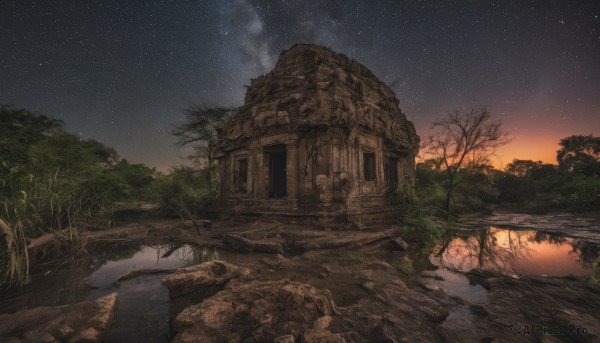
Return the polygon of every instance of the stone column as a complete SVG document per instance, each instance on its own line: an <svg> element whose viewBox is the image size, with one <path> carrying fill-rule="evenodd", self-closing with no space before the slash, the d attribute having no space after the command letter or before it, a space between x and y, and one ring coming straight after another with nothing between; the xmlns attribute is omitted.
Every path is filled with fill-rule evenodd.
<svg viewBox="0 0 600 343"><path fill-rule="evenodd" d="M298 139L293 139L286 142L286 152L287 156L286 167L287 189L287 197L290 208L297 209L298 203L298 187L299 181L298 177L299 173L298 168Z"/></svg>

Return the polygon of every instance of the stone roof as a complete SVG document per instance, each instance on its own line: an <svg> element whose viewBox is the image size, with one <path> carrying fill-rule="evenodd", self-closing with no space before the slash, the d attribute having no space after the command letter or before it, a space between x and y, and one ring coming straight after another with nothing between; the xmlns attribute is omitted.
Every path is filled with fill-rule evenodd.
<svg viewBox="0 0 600 343"><path fill-rule="evenodd" d="M267 74L252 80L245 97L245 102L238 113L233 116L224 126L220 141L220 149L227 150L239 146L249 139L263 135L288 132L302 132L314 127L342 127L353 131L358 128L386 137L386 143L400 150L417 151L419 139L413 125L399 109L399 103L392 90L384 83L377 79L370 70L353 60L322 46L309 44L298 44L282 52L273 70Z"/></svg>

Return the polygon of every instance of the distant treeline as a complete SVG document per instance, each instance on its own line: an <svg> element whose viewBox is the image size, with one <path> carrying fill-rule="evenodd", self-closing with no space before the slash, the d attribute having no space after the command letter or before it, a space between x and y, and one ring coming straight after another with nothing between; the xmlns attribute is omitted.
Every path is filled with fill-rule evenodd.
<svg viewBox="0 0 600 343"><path fill-rule="evenodd" d="M551 164L530 160L514 160L502 170L495 169L487 163L468 164L459 171L459 178L453 198L453 206L456 212L481 210L492 204L500 204L518 210L531 212L558 211L600 211L600 138L589 135L574 135L560 140L560 148L557 152L557 164ZM443 205L447 176L441 164L437 159L430 159L417 164L417 191L420 197L428 199L428 203L442 207Z"/></svg>

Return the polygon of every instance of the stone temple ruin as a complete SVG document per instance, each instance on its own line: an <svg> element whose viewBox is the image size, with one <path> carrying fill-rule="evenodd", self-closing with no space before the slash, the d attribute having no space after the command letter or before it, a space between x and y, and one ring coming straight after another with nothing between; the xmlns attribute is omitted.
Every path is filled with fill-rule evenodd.
<svg viewBox="0 0 600 343"><path fill-rule="evenodd" d="M415 157L418 151L419 139L413 125L399 109L399 103L392 90L358 62L322 46L301 44L282 52L274 70L250 82L242 108L224 126L219 139L217 151L221 178L220 192L221 206L226 215L246 216L267 215L294 222L339 223L380 221L397 211L387 195L402 183L414 187Z"/></svg>

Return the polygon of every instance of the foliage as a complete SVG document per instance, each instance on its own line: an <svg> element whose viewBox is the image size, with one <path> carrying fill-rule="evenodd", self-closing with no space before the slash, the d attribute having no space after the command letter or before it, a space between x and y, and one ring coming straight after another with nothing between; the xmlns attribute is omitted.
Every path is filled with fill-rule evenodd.
<svg viewBox="0 0 600 343"><path fill-rule="evenodd" d="M535 212L543 212L551 210L586 211L600 210L600 177L594 174L588 175L564 168L557 168L553 165L540 162L514 160L504 171L498 173L495 182L495 186L499 192L499 199L505 202L523 204L520 208ZM526 166L530 166L526 168L517 168L514 166Z"/></svg>
<svg viewBox="0 0 600 343"><path fill-rule="evenodd" d="M447 218L447 213L438 207L430 205L437 202L440 194L445 197L441 189L437 192L438 196L428 197L424 196L429 193L424 191L422 199L413 191L412 187L404 187L400 185L397 190L406 200L403 211L403 237L410 241L417 242L423 246L430 247L436 244L441 238L449 224L444 218ZM430 189L436 189L435 185Z"/></svg>
<svg viewBox="0 0 600 343"><path fill-rule="evenodd" d="M2 106L0 110L0 153L3 160L0 169L0 219L1 223L0 246L0 287L23 285L29 279L29 258L27 247L29 241L51 232L60 241L67 242L75 248L79 239L79 229L91 223L108 222L110 218L102 218L101 215L112 213L109 209L115 202L139 198L156 176L155 171L142 165L132 165L124 160L119 161L119 157L115 150L93 140L82 140L77 136L64 132L61 121L30 111ZM56 255L46 254L46 258L51 259ZM54 254L61 252L54 249Z"/></svg>
<svg viewBox="0 0 600 343"><path fill-rule="evenodd" d="M192 160L197 161L206 168L213 170L216 166L216 160L214 154L216 150L218 139L218 135L224 124L226 119L230 117L237 109L217 106L196 105L188 108L184 111L185 117L185 122L174 129L171 133L177 138L177 144L181 146L192 146L194 153L187 157ZM209 186L213 186L210 177L212 173L207 174Z"/></svg>
<svg viewBox="0 0 600 343"><path fill-rule="evenodd" d="M170 174L162 177L156 180L151 187L150 192L154 198L168 214L178 216L183 219L188 218L193 220L202 216L206 207L216 199L217 193L216 187L212 187L208 184L208 180L218 178L217 171L206 168L199 171L189 167L179 167L173 169ZM212 173L212 176L207 177L207 173Z"/></svg>
<svg viewBox="0 0 600 343"><path fill-rule="evenodd" d="M561 147L557 152L557 161L560 168L572 172L581 173L588 176L600 174L600 137L595 137L591 135L574 135L561 139L559 143Z"/></svg>
<svg viewBox="0 0 600 343"><path fill-rule="evenodd" d="M38 143L44 138L63 130L63 121L48 117L39 113L28 111L24 109L16 109L12 107L4 105L0 105L0 173L6 172L12 167L25 163L27 159L28 149L31 145Z"/></svg>
<svg viewBox="0 0 600 343"><path fill-rule="evenodd" d="M597 283L600 282L600 257L598 257L592 264L592 274L591 276L593 281Z"/></svg>
<svg viewBox="0 0 600 343"><path fill-rule="evenodd" d="M537 168L542 165L543 165L543 161L521 160L517 159L513 159L513 161L507 165L505 169L507 173L520 177L530 174L532 170Z"/></svg>
<svg viewBox="0 0 600 343"><path fill-rule="evenodd" d="M467 165L458 172L455 177L456 181L453 193L453 213L475 210L481 210L487 207L491 203L497 202L499 196L498 191L494 186L495 175L497 171L488 165ZM447 174L435 160L427 160L416 165L416 188L417 196L423 204L441 209L445 208L447 196Z"/></svg>
<svg viewBox="0 0 600 343"><path fill-rule="evenodd" d="M466 112L456 110L448 112L446 116L433 124L434 133L429 137L427 145L428 153L440 162L440 166L447 176L444 184L446 192L445 210L451 213L452 198L456 185L462 182L460 171L464 166L478 166L483 164L496 148L502 146L510 141L507 135L502 129L502 122L498 120L492 120L491 115L484 107Z"/></svg>

